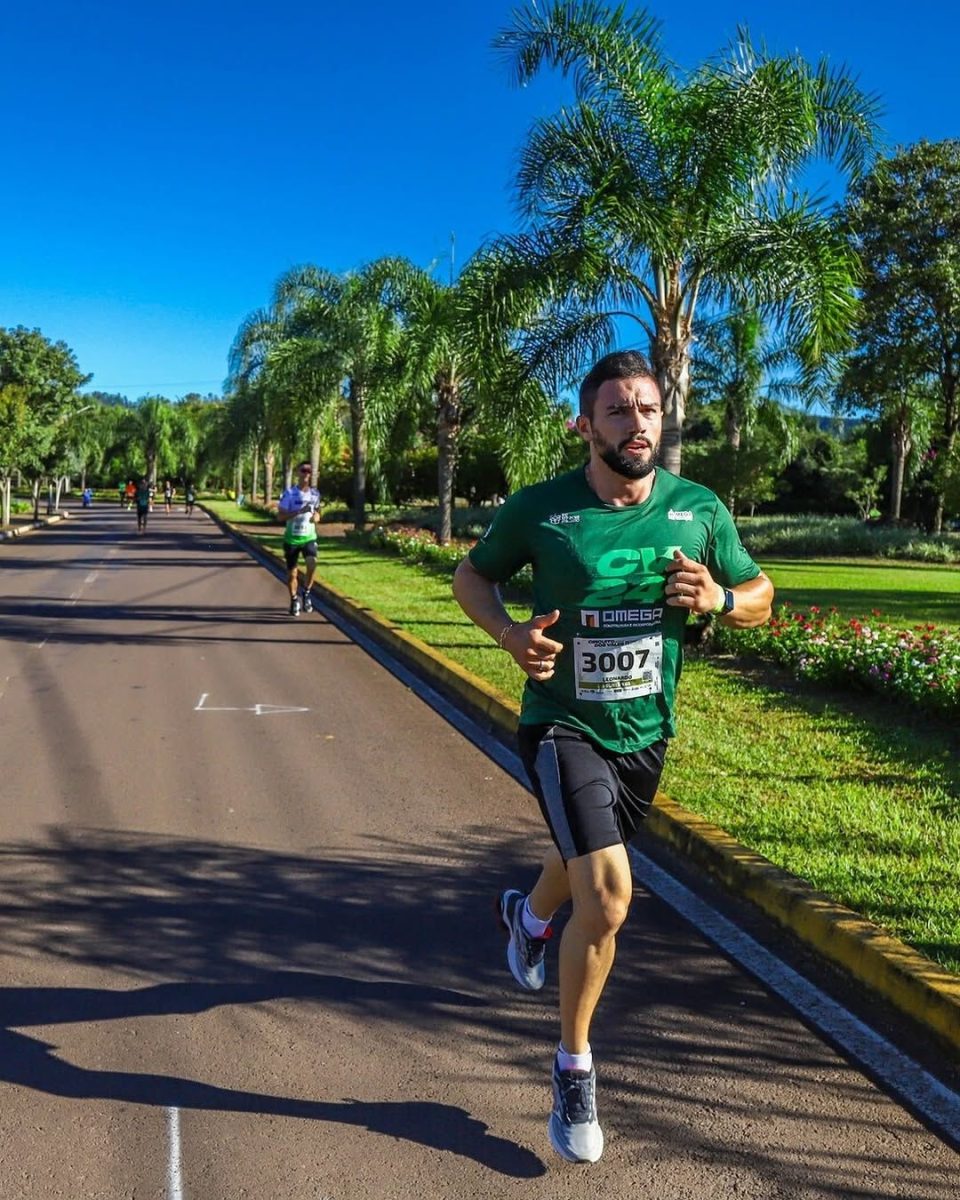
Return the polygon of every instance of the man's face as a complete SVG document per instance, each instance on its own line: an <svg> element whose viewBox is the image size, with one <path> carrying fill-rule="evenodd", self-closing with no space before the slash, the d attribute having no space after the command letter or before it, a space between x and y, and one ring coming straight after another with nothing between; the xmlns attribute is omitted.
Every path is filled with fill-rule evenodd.
<svg viewBox="0 0 960 1200"><path fill-rule="evenodd" d="M618 474L629 479L642 479L654 469L660 445L662 425L662 408L659 391L655 382L645 377L604 381L596 396L592 419L582 415L577 418L577 428L582 438L592 447L603 462Z"/></svg>

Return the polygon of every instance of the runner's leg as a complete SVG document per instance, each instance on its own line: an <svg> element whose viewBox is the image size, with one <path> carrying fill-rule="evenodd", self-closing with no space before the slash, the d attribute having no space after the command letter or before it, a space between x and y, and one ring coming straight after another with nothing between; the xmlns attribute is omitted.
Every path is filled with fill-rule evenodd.
<svg viewBox="0 0 960 1200"><path fill-rule="evenodd" d="M571 860L566 864L573 903L573 912L564 930L560 945L559 972L561 1039L564 1048L571 1054L585 1053L588 1048L591 1021L614 959L616 934L626 918L632 896L633 882L626 848L620 843Z"/></svg>

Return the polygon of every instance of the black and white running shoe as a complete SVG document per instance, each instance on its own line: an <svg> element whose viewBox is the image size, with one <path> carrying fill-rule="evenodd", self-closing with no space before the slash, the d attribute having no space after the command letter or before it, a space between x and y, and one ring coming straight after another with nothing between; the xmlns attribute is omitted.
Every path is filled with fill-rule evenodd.
<svg viewBox="0 0 960 1200"><path fill-rule="evenodd" d="M537 991L543 987L545 979L544 955L546 942L552 935L552 929L548 927L543 937L534 938L524 929L521 917L526 896L517 890L509 888L497 898L497 910L500 923L508 936L507 960L511 973L521 988L530 991Z"/></svg>
<svg viewBox="0 0 960 1200"><path fill-rule="evenodd" d="M314 609L310 590L305 589L303 592L302 609L304 613L311 613Z"/></svg>
<svg viewBox="0 0 960 1200"><path fill-rule="evenodd" d="M298 595L291 598L290 603L289 615L292 617L297 617L300 615L301 607L300 597Z"/></svg>
<svg viewBox="0 0 960 1200"><path fill-rule="evenodd" d="M593 1067L588 1071L573 1070L561 1071L555 1058L552 1077L553 1097L553 1108L548 1124L548 1135L554 1150L569 1162L597 1162L603 1153L604 1137L597 1118L596 1101L596 1075Z"/></svg>

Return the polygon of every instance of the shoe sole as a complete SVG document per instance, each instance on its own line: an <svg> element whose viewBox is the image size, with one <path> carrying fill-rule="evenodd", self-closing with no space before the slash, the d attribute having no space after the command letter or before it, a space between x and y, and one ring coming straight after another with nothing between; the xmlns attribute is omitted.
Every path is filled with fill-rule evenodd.
<svg viewBox="0 0 960 1200"><path fill-rule="evenodd" d="M553 1122L552 1117L548 1122L548 1137L554 1151L567 1162L582 1164L589 1164L597 1162L602 1157L604 1146L602 1130L600 1132L600 1145L595 1157L580 1157L560 1146L554 1135Z"/></svg>

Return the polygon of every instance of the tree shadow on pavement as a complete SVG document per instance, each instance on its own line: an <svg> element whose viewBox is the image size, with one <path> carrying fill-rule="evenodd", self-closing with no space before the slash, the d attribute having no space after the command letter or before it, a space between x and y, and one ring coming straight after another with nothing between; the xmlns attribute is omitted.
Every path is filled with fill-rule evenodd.
<svg viewBox="0 0 960 1200"><path fill-rule="evenodd" d="M531 823L432 831L429 843L370 835L356 848L307 847L295 854L193 839L55 827L42 840L0 846L0 955L29 964L33 979L102 970L132 986L0 988L0 1080L60 1096L194 1109L290 1116L363 1128L471 1160L502 1176L533 1181L547 1172L539 1156L433 1090L449 1084L425 1076L412 1099L349 1086L335 1096L272 1095L206 1080L75 1066L50 1045L50 1026L207 1012L222 1007L292 1002L325 1028L358 1021L369 1039L447 1054L455 1074L463 1045L490 1076L488 1097L515 1092L508 1108L544 1113L555 1017L555 949L550 950L548 987L538 996L516 995L504 975L503 942L489 911L497 888L529 881L540 846L531 841ZM691 1189L707 1162L718 1180L751 1180L752 1194L851 1197L850 1180L866 1180L872 1198L912 1195L948 1200L953 1185L927 1133L921 1162L912 1119L798 1023L785 1007L717 953L658 900L639 891L597 1021L594 1045L603 1081L610 1149L599 1168L616 1195L626 1168L636 1186L655 1188L665 1169Z"/></svg>
<svg viewBox="0 0 960 1200"><path fill-rule="evenodd" d="M495 1030L488 999L477 989L484 973L466 970L453 987L414 982L450 976L437 947L456 944L462 890L449 878L439 890L427 867L412 888L409 864L401 868L388 851L382 865L363 859L294 856L186 840L57 829L46 844L0 847L0 950L14 956L110 970L138 978L159 977L178 980L134 988L0 987L0 1080L64 1097L295 1117L357 1126L472 1159L503 1175L528 1179L545 1173L542 1161L531 1151L498 1135L460 1106L427 1099L385 1101L346 1097L335 1101L276 1096L158 1074L80 1068L58 1057L55 1046L22 1032L27 1027L203 1013L218 1007L291 1000L406 1029L412 1039L466 1018ZM411 919L410 902L422 905L424 889L435 897L431 922ZM375 979L320 968L355 962L366 977L376 961ZM401 963L391 973L385 964L388 953Z"/></svg>

